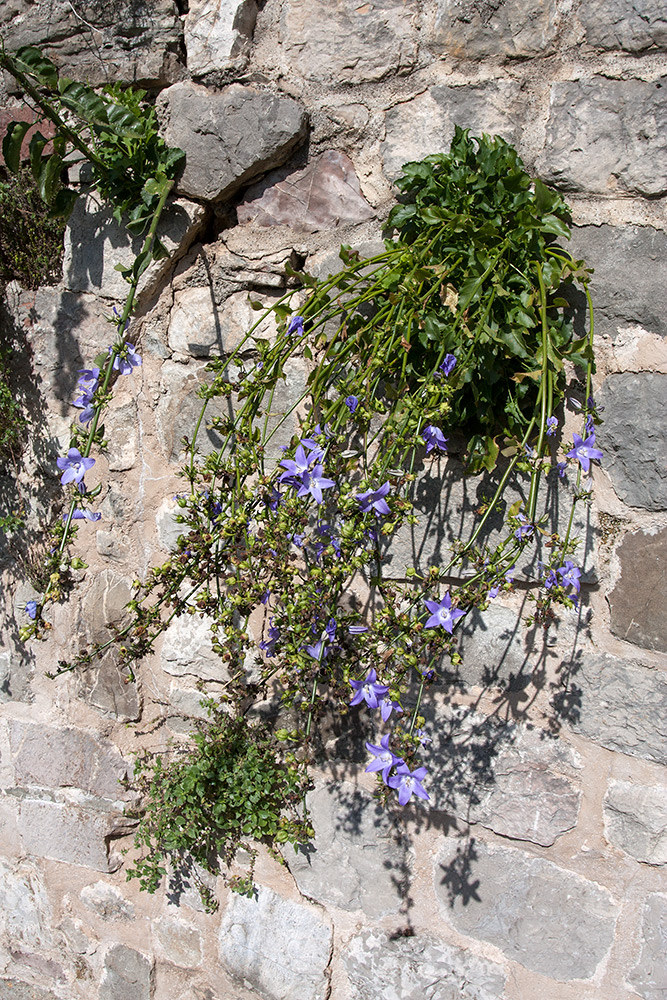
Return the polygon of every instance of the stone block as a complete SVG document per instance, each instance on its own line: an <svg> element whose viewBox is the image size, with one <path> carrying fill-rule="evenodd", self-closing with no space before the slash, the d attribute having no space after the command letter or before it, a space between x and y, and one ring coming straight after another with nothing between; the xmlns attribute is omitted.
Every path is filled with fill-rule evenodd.
<svg viewBox="0 0 667 1000"><path fill-rule="evenodd" d="M283 7L280 25L280 38L288 75L331 84L355 84L376 81L397 73L404 73L416 64L418 49L418 11L401 0L378 0L372 5L360 4L353 0L289 0Z"/></svg>
<svg viewBox="0 0 667 1000"><path fill-rule="evenodd" d="M633 0L632 4L623 0L588 0L577 10L577 16L584 26L586 42L590 45L605 50L620 50L633 53L639 53L651 49L665 50L667 46L667 12L661 0Z"/></svg>
<svg viewBox="0 0 667 1000"><path fill-rule="evenodd" d="M621 574L608 598L611 612L611 631L620 638L651 650L667 651L667 621L665 615L665 608L667 601L667 580L665 569L667 554L667 527L652 533L639 532L627 534L617 550L617 556L620 562Z"/></svg>
<svg viewBox="0 0 667 1000"><path fill-rule="evenodd" d="M98 734L91 734L74 728L49 726L12 720L8 723L15 781L17 786L35 786L52 789L70 787L77 788L103 799L114 801L126 798L127 794L119 783L129 772L129 767L115 747Z"/></svg>
<svg viewBox="0 0 667 1000"><path fill-rule="evenodd" d="M505 977L502 966L473 954L468 950L450 945L423 934L412 937L389 937L380 930L363 932L352 938L345 947L343 959L348 978L352 987L354 1000L410 1000L421 997L437 1000L497 1000L504 995Z"/></svg>
<svg viewBox="0 0 667 1000"><path fill-rule="evenodd" d="M50 0L8 0L0 11L0 29L6 48L11 51L25 45L37 46L57 65L63 75L95 85L101 85L117 81L152 87L165 85L181 78L184 71L180 57L181 26L177 4L171 0L116 0L108 5L94 0L83 0L75 6Z"/></svg>
<svg viewBox="0 0 667 1000"><path fill-rule="evenodd" d="M130 580L107 568L97 575L83 598L80 625L91 642L101 643L109 639L114 628L121 628L130 620L126 607L131 598Z"/></svg>
<svg viewBox="0 0 667 1000"><path fill-rule="evenodd" d="M113 472L130 470L134 467L137 460L139 448L139 426L136 400L132 398L127 398L128 394L119 392L118 388L108 408L104 414L105 435L109 442L107 453L109 470ZM135 385L135 391L139 389L139 385Z"/></svg>
<svg viewBox="0 0 667 1000"><path fill-rule="evenodd" d="M552 50L557 28L557 6L554 0L509 0L500 4L487 0L476 2L472 0L438 0L435 22L424 40L430 49L440 54L466 59L478 59L492 57L524 58L532 56L549 54Z"/></svg>
<svg viewBox="0 0 667 1000"><path fill-rule="evenodd" d="M184 23L184 40L187 56L187 67L190 74L196 78L214 72L241 71L246 64L257 13L257 0L190 0Z"/></svg>
<svg viewBox="0 0 667 1000"><path fill-rule="evenodd" d="M375 918L398 911L405 894L411 859L401 840L399 829L386 812L365 792L346 782L329 786L321 785L307 795L307 803L316 835L312 846L287 855L288 866L301 892L319 903L332 905L348 910L362 910L368 917ZM336 872L336 878L331 877L332 870Z"/></svg>
<svg viewBox="0 0 667 1000"><path fill-rule="evenodd" d="M590 288L594 304L596 331L615 339L621 326L638 325L663 337L667 335L667 233L648 226L592 226L573 227L571 243L567 247L576 259L583 258L588 266L594 268ZM583 295L578 297L577 306L586 309ZM583 336L583 327L578 332Z"/></svg>
<svg viewBox="0 0 667 1000"><path fill-rule="evenodd" d="M268 888L259 887L256 897L251 899L235 895L230 901L221 921L219 935L219 953L221 962L232 975L242 980L269 1000L325 1000L329 995L328 967L332 948L332 927L317 908L284 899Z"/></svg>
<svg viewBox="0 0 667 1000"><path fill-rule="evenodd" d="M667 765L667 672L645 666L639 663L585 649L575 661L562 665L571 672L571 689L568 696L570 721L576 731L610 749Z"/></svg>
<svg viewBox="0 0 667 1000"><path fill-rule="evenodd" d="M667 965L664 960L667 950L667 896L660 894L653 894L648 897L642 912L641 937L641 951L638 962L632 970L628 978L630 985L643 1000L662 1000L667 993Z"/></svg>
<svg viewBox="0 0 667 1000"><path fill-rule="evenodd" d="M295 148L306 136L306 113L293 99L235 83L216 93L194 83L178 83L161 93L156 106L163 135L168 144L183 149L186 155L186 166L176 188L178 193L201 200L218 201L231 197L234 192L267 171L284 163Z"/></svg>
<svg viewBox="0 0 667 1000"><path fill-rule="evenodd" d="M122 721L135 721L140 718L142 709L142 700L136 680L131 680L128 668L119 663L117 654L113 651L109 651L99 660L95 660L84 670L80 674L79 695L90 705L102 713Z"/></svg>
<svg viewBox="0 0 667 1000"><path fill-rule="evenodd" d="M499 80L458 86L435 85L423 94L391 108L386 115L386 136L381 148L384 174L391 180L395 180L406 162L420 160L433 153L448 153L455 125L471 129L473 135L484 132L496 134L515 144L520 143L521 132L518 124L527 112L519 83L513 80Z"/></svg>
<svg viewBox="0 0 667 1000"><path fill-rule="evenodd" d="M607 891L595 883L545 860L533 857L519 850L503 848L474 841L469 854L471 866L466 886L460 886L452 872L459 842L454 838L445 838L434 868L435 893L442 905L443 916L460 933L495 944L508 958L519 963L532 972L563 982L592 978L613 943L617 911Z"/></svg>
<svg viewBox="0 0 667 1000"><path fill-rule="evenodd" d="M119 816L102 809L88 808L69 803L23 798L20 804L18 827L26 851L29 855L47 858L106 872L116 871L122 863L122 857L109 852L109 838L128 831L128 827Z"/></svg>
<svg viewBox="0 0 667 1000"><path fill-rule="evenodd" d="M212 636L210 629L211 619L206 616L184 614L174 619L163 634L161 657L161 664L164 670L171 675L180 677L189 674L205 680L213 680L222 681L228 679L228 671L222 660L211 648Z"/></svg>
<svg viewBox="0 0 667 1000"><path fill-rule="evenodd" d="M607 195L638 194L651 198L667 193L667 78L655 83L636 80L614 80L596 78L588 80L564 81L552 84L550 113L547 128L545 149L536 162L537 173L546 181L566 190Z"/></svg>
<svg viewBox="0 0 667 1000"><path fill-rule="evenodd" d="M28 861L12 864L0 858L0 954L6 949L15 952L30 953L47 951L54 943L53 936L54 918L41 874L33 862Z"/></svg>
<svg viewBox="0 0 667 1000"><path fill-rule="evenodd" d="M113 944L107 950L104 961L104 966L99 987L99 1000L151 1000L153 992L154 969L152 960L138 951L121 944Z"/></svg>
<svg viewBox="0 0 667 1000"><path fill-rule="evenodd" d="M359 223L373 218L374 212L362 194L353 163L345 154L337 151L328 151L311 161L305 169L287 174L270 175L261 183L249 189L237 210L239 224L251 223L264 227L284 225L298 232L316 232L330 229L338 225Z"/></svg>
<svg viewBox="0 0 667 1000"><path fill-rule="evenodd" d="M195 926L180 918L169 916L163 916L154 921L152 925L153 933L160 947L167 958L176 965L187 968L199 966L202 961L202 948L201 935Z"/></svg>
<svg viewBox="0 0 667 1000"><path fill-rule="evenodd" d="M200 358L230 354L240 346L247 332L257 321L260 314L251 308L248 292L232 292L220 305L216 300L215 290L210 286L193 286L177 291L174 296L174 303L170 314L168 330L168 342L171 349L178 354ZM262 321L253 333L254 337L272 339L276 332L275 318L271 315ZM253 340L249 339L244 346L248 351L253 349ZM257 298L253 293L253 301Z"/></svg>
<svg viewBox="0 0 667 1000"><path fill-rule="evenodd" d="M126 921L133 920L135 916L135 909L132 903L124 897L116 887L103 881L99 881L82 889L80 893L81 900L88 908L105 920L122 920Z"/></svg>
<svg viewBox="0 0 667 1000"><path fill-rule="evenodd" d="M639 861L654 865L667 865L667 786L646 786L619 780L611 780L604 801L605 833L610 843Z"/></svg>
<svg viewBox="0 0 667 1000"><path fill-rule="evenodd" d="M113 219L110 208L99 200L97 195L89 194L78 199L71 214L65 235L65 251L63 265L64 288L73 292L93 292L119 302L125 299L129 287L119 271L115 270L116 265L131 266L145 239L144 235L131 237L125 228ZM154 292L175 261L184 255L201 230L206 216L206 211L202 206L183 199L174 199L168 203L159 225L158 235L168 252L169 258L152 262L139 280L139 296L147 297ZM113 338L113 332L110 326L108 336L110 342Z"/></svg>
<svg viewBox="0 0 667 1000"><path fill-rule="evenodd" d="M615 490L621 499L630 506L654 511L667 510L667 440L663 431L667 423L667 375L655 373L621 373L608 376L598 396L598 403L604 406L604 423L599 436L604 452L603 466L607 468Z"/></svg>

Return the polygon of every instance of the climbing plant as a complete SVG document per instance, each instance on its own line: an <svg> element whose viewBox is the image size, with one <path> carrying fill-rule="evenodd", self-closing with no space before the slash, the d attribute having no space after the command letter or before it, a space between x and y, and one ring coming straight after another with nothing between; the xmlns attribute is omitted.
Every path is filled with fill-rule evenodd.
<svg viewBox="0 0 667 1000"><path fill-rule="evenodd" d="M586 336L576 337L565 290L576 285L588 296L588 271L565 250L571 216L562 197L528 174L515 150L500 137L474 137L457 127L449 152L406 165L397 185L402 197L388 217L384 249L366 260L348 245L340 248L341 270L323 279L286 267L284 295L269 308L250 300L259 315L231 355L209 362L200 415L187 444L179 511L182 533L170 558L134 584L129 624L59 667L61 671L83 669L111 647L132 672L173 622L184 615L203 618L226 674L223 689L185 751L140 756L134 782L143 795L135 846L140 854L128 872L151 892L184 854L209 869L222 859L233 887L251 892L255 844L305 843L312 834L304 801L312 766L326 750L321 723L365 711L378 729L366 746L381 800L430 800L425 701L460 662L456 631L467 617L512 587L518 564L541 539L545 556L532 599L531 622L547 625L579 599L581 571L573 528L576 505L588 502L590 464L602 457L595 440L592 309ZM18 80L38 79L40 107L78 109L100 191L132 226L149 226L143 251L125 274L130 286L124 309L113 320L119 338L80 378L79 416L68 453L57 461L69 511L58 529L51 582L41 600L32 602L23 638L41 638L48 628L48 605L59 598L63 577L76 562L68 554L73 519L97 519L95 490L85 487L93 447L105 446L99 422L116 379L142 363L129 331L138 276L158 244L157 225L179 159L160 145L136 95L106 90L95 105L89 94L56 80L35 56L21 56ZM463 434L467 474L484 472L489 490L469 534L456 540L446 561L424 568L415 563L387 576L387 562L397 557L396 535L417 526L416 490L447 457L448 439ZM582 431L563 447L561 430L565 395L575 378ZM561 533L545 506L547 478L572 505L569 520ZM283 405L281 386L292 378L296 357L308 365L307 383L295 401ZM140 155L118 139L123 128L135 129L152 152ZM116 157L132 156L132 188L121 186ZM234 858L242 845L252 858L245 875L233 874ZM198 446L204 428L218 437L218 448L205 455ZM505 509L499 542L489 543L488 526ZM97 126L104 107L111 138ZM8 152L18 143L16 128L9 129ZM275 325L272 336L260 335L269 320Z"/></svg>

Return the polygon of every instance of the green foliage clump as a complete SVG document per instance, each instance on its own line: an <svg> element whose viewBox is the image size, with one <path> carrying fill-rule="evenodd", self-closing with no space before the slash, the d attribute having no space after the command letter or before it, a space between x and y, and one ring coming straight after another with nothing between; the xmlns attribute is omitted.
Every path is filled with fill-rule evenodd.
<svg viewBox="0 0 667 1000"><path fill-rule="evenodd" d="M0 285L16 279L24 288L34 289L59 280L61 274L65 223L62 219L50 217L29 168L23 166L17 174L8 176L6 180L0 180Z"/></svg>
<svg viewBox="0 0 667 1000"><path fill-rule="evenodd" d="M305 842L312 834L305 819L298 816L308 783L304 766L261 722L251 723L243 716L230 716L219 706L209 701L210 720L201 724L186 752L170 756L148 754L137 759L134 786L143 796L143 806L134 845L144 853L128 871L127 878L137 877L143 889L153 893L166 873L165 862L170 860L177 869L185 858L214 873L220 860L227 866L231 865L239 849L244 848L250 855L250 865L246 876L227 876L230 887L246 894L252 892L252 878L256 853L250 842L262 842L268 845ZM213 906L213 900L204 897L204 902Z"/></svg>

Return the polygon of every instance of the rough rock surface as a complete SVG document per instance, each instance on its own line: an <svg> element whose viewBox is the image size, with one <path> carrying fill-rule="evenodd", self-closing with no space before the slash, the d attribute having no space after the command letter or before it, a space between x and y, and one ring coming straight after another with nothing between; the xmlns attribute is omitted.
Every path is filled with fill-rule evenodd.
<svg viewBox="0 0 667 1000"><path fill-rule="evenodd" d="M639 861L654 865L667 865L667 786L641 786L628 781L612 780L604 800L605 834L611 843Z"/></svg>
<svg viewBox="0 0 667 1000"><path fill-rule="evenodd" d="M249 190L237 211L239 224L250 222L260 226L286 225L296 231L315 232L333 227L341 223L363 222L373 217L374 213L362 194L353 163L345 154L329 150L314 160L304 169L287 175L278 180L270 174L263 183Z"/></svg>
<svg viewBox="0 0 667 1000"><path fill-rule="evenodd" d="M267 171L284 163L292 151L305 138L306 114L293 99L235 83L216 93L193 83L178 83L161 93L156 106L164 137L168 145L182 148L186 155L186 166L176 188L178 193L198 199L216 201L228 198L241 187Z"/></svg>
<svg viewBox="0 0 667 1000"><path fill-rule="evenodd" d="M211 649L212 635L209 627L211 622L199 616L186 614L174 619L164 633L163 638L161 658L163 669L168 673L175 676L190 674L205 680L225 680L229 676L222 659Z"/></svg>
<svg viewBox="0 0 667 1000"><path fill-rule="evenodd" d="M469 892L460 894L452 901L448 889L453 883L452 861L456 859L457 840L447 838L434 868L435 891L442 904L442 914L459 932L491 942L507 955L530 970L563 982L592 977L611 946L617 913L608 893L598 885L542 859L532 857L522 851L475 843L472 847Z"/></svg>
<svg viewBox="0 0 667 1000"><path fill-rule="evenodd" d="M116 871L122 863L122 857L109 851L109 838L128 832L128 825L118 813L99 807L99 803L93 802L91 808L87 807L89 803L84 799L84 806L77 803L49 801L42 798L21 798L19 805L18 828L26 853L31 856L47 858L104 872Z"/></svg>
<svg viewBox="0 0 667 1000"><path fill-rule="evenodd" d="M202 958L201 935L195 926L182 919L172 916L163 916L154 922L153 930L160 947L165 955L174 964L187 968L195 967L201 964Z"/></svg>
<svg viewBox="0 0 667 1000"><path fill-rule="evenodd" d="M219 940L220 959L231 974L241 979L270 1000L326 1000L329 986L327 972L332 942L331 927L316 908L286 900L267 888L261 887L253 900L236 895L230 900L220 925Z"/></svg>
<svg viewBox="0 0 667 1000"><path fill-rule="evenodd" d="M667 527L652 533L637 532L626 535L617 551L622 574L608 597L611 613L611 630L618 637L651 650L667 652L667 619L665 615L665 608L667 601L667 577L665 570L667 555Z"/></svg>
<svg viewBox="0 0 667 1000"><path fill-rule="evenodd" d="M571 672L571 687L566 697L565 716L579 733L611 749L667 765L667 672L609 655L584 650L578 653L574 661L563 665Z"/></svg>
<svg viewBox="0 0 667 1000"><path fill-rule="evenodd" d="M537 162L537 169L545 180L567 190L604 194L631 193L652 197L667 193L667 78L658 85L638 80L611 80L594 78L589 80L558 82L552 85L550 114L545 147Z"/></svg>
<svg viewBox="0 0 667 1000"><path fill-rule="evenodd" d="M137 951L122 944L114 944L109 947L105 955L103 972L99 988L99 1000L151 1000L154 974L153 963L148 957Z"/></svg>
<svg viewBox="0 0 667 1000"><path fill-rule="evenodd" d="M614 487L620 498L631 506L654 511L667 509L667 440L663 431L667 423L667 375L655 373L625 374L611 374L606 380L599 395L599 403L605 407L603 428L600 433L605 455L603 466L607 468Z"/></svg>
<svg viewBox="0 0 667 1000"><path fill-rule="evenodd" d="M399 175L402 165L408 161L419 160L432 153L448 152L455 125L471 129L473 135L483 132L498 133L512 143L520 139L519 122L524 101L518 84L512 80L499 80L460 86L433 85L426 93L391 108L386 115L386 137L381 146L384 173L392 181Z"/></svg>
<svg viewBox="0 0 667 1000"><path fill-rule="evenodd" d="M417 1000L423 996L433 1000L496 1000L503 995L505 977L501 966L479 957L464 949L457 948L423 935L412 937L389 937L380 931L365 931L351 939L345 948L344 961L354 1000Z"/></svg>
<svg viewBox="0 0 667 1000"><path fill-rule="evenodd" d="M100 3L95 0L79 0L76 5L50 0L6 0L0 10L0 30L9 51L25 45L41 47L46 55L53 60L64 76L98 85L118 81L147 86L165 85L181 78L184 71L180 58L180 42L181 28L177 5L171 0L112 0L108 3Z"/></svg>
<svg viewBox="0 0 667 1000"><path fill-rule="evenodd" d="M116 887L103 881L82 888L80 898L86 906L105 920L121 920L125 921L132 920L135 915L135 909L132 903L124 897Z"/></svg>
<svg viewBox="0 0 667 1000"><path fill-rule="evenodd" d="M328 903L349 910L361 909L369 916L375 918L398 910L404 893L409 872L409 855L401 845L399 832L385 812L365 793L345 781L332 786L321 786L308 794L307 802L316 835L312 847L288 856L288 865L302 893L322 904ZM331 871L336 871L336 879L331 878Z"/></svg>
<svg viewBox="0 0 667 1000"><path fill-rule="evenodd" d="M508 0L504 3L481 3L470 0L438 0L435 22L432 31L426 33L425 42L433 51L458 58L477 59L496 56L524 57L549 54L556 33L557 19L557 6L555 0Z"/></svg>
<svg viewBox="0 0 667 1000"><path fill-rule="evenodd" d="M192 77L201 77L213 72L241 70L247 61L248 51L257 13L257 0L190 0L184 22L184 40L187 56L187 67Z"/></svg>
<svg viewBox="0 0 667 1000"><path fill-rule="evenodd" d="M641 951L638 963L632 970L628 978L631 985L643 1000L661 1000L667 992L667 966L664 961L664 957L667 952L667 896L658 894L649 896L643 909L641 931Z"/></svg>
<svg viewBox="0 0 667 1000"><path fill-rule="evenodd" d="M656 48L664 50L667 46L667 13L661 0L633 0L632 4L621 0L589 0L581 4L577 13L586 30L586 41L589 45L608 50L620 50L637 53Z"/></svg>

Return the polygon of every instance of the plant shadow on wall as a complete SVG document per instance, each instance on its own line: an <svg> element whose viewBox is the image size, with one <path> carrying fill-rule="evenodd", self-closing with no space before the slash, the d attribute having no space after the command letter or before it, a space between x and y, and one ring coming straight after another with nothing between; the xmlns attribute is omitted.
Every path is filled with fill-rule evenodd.
<svg viewBox="0 0 667 1000"><path fill-rule="evenodd" d="M450 151L406 166L398 185L403 197L388 218L385 248L369 260L343 245L340 271L321 280L286 266L286 292L269 309L250 299L259 316L230 355L209 362L200 414L188 439L179 506L182 532L172 556L133 586L129 623L59 667L79 671L113 649L124 669L135 670L168 630L186 629L190 615L209 631L223 678L188 746L139 755L133 784L142 796L130 876L153 893L171 868L221 872L232 889L251 895L258 843L282 860L282 845L313 845L317 770L329 771L342 796L342 833L366 835L362 789L349 791L342 778L364 746L365 772L376 776L375 802L393 813L408 808L418 828L433 822L448 830L456 817L488 825L498 801L489 801L507 754L540 761L526 713L557 730L562 712L572 711L576 652L564 669L571 693L559 696L558 670L546 662L552 634L578 610L587 550L579 543L591 494L590 465L597 460L592 311L586 335L576 336L563 286L587 288L589 273L562 245L569 237L569 212L561 197L527 174L515 150L499 137L474 138L457 128ZM26 641L46 635L50 605L59 600L76 558L69 553L74 519L96 520L98 491L85 485L94 448L105 447L100 420L118 378L128 380L141 362L131 325L139 278L151 260L164 254L158 227L181 157L158 143L151 113L138 100L110 87L100 96L56 77L53 67L32 50L2 62L46 109L62 102L82 120L80 135L61 119L54 153L62 159L68 142L93 162L96 188L134 232L147 233L134 264L121 272L129 284L125 307L112 318L118 337L79 378L79 416L67 453L56 462L69 504L55 535L51 578L21 633ZM473 899L470 845L450 874L448 887ZM474 637L498 616L505 622L482 671ZM407 831L400 858L387 859L398 891L409 904ZM578 409L581 433L562 439L565 405ZM108 171L120 158L133 166L129 185ZM5 140L5 158L20 145L20 123ZM517 651L519 621L528 629L528 646ZM199 448L204 434L219 436L219 448ZM275 320L275 335L259 335L268 314ZM300 390L294 369L306 364L309 372ZM495 705L472 689L495 688ZM103 117L112 140L94 131ZM68 191L53 191L52 198L69 203ZM37 176L50 168L35 154ZM356 725L366 737L350 748Z"/></svg>

